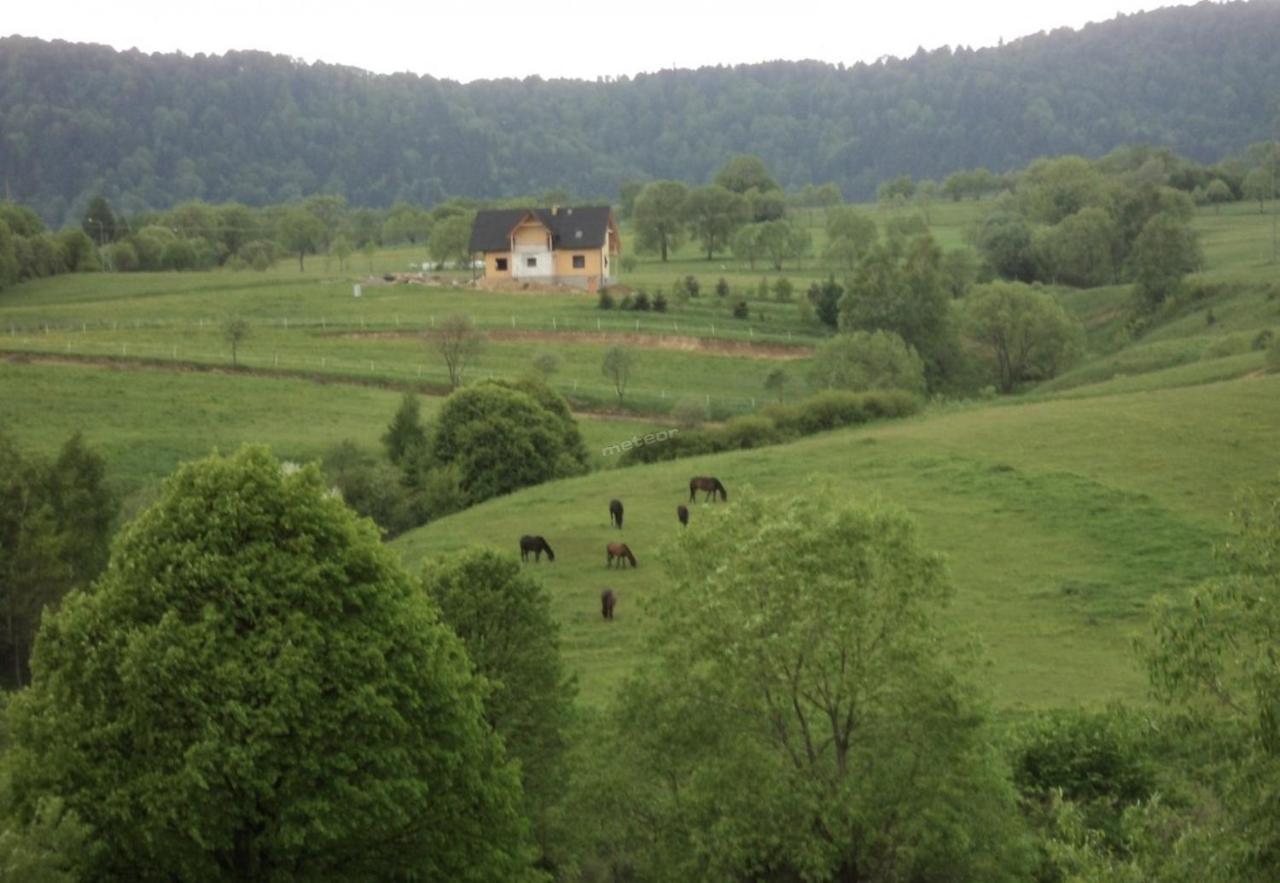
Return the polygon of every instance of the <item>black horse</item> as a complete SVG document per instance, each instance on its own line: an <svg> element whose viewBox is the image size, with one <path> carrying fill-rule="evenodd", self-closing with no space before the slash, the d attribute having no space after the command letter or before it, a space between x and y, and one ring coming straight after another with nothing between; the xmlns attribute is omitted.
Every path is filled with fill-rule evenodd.
<svg viewBox="0 0 1280 883"><path fill-rule="evenodd" d="M629 562L634 569L637 565L636 558L627 545L622 543L609 543L607 546L607 566L612 567L616 559L619 567L625 567L625 562Z"/></svg>
<svg viewBox="0 0 1280 883"><path fill-rule="evenodd" d="M616 594L611 590L607 589L602 592L601 598L602 616L607 621L612 621L614 617L614 608L616 604Z"/></svg>
<svg viewBox="0 0 1280 883"><path fill-rule="evenodd" d="M677 514L679 522L686 527L689 519L689 513L688 508L684 505L679 505L677 508Z"/></svg>
<svg viewBox="0 0 1280 883"><path fill-rule="evenodd" d="M718 494L721 501L727 501L727 492L720 480L713 477L695 477L690 480L689 486L690 492L690 502L696 501L696 491L704 491L707 495L705 500L711 500Z"/></svg>
<svg viewBox="0 0 1280 883"><path fill-rule="evenodd" d="M624 513L622 501L616 499L612 499L609 504L609 508L611 524L621 529L623 525L623 517Z"/></svg>
<svg viewBox="0 0 1280 883"><path fill-rule="evenodd" d="M530 553L535 554L535 562L540 561L541 552L546 552L549 560L554 563L555 555L551 547L542 536L525 535L520 538L521 560L526 561Z"/></svg>

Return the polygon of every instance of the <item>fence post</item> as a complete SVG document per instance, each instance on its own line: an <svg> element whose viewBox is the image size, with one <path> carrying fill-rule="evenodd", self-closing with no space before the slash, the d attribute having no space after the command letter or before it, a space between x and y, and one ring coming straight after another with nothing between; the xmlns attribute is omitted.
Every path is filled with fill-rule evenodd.
<svg viewBox="0 0 1280 883"><path fill-rule="evenodd" d="M516 327L516 320L514 315L512 315L511 318L511 325L513 329Z"/></svg>
<svg viewBox="0 0 1280 883"><path fill-rule="evenodd" d="M558 330L556 317L552 316L553 331Z"/></svg>

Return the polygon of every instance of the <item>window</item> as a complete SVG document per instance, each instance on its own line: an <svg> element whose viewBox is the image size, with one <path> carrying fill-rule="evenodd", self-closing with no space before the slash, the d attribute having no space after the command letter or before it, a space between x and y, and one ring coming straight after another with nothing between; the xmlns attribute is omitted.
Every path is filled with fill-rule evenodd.
<svg viewBox="0 0 1280 883"><path fill-rule="evenodd" d="M526 260L526 267L531 268L536 268L538 264L536 257L527 257Z"/></svg>
<svg viewBox="0 0 1280 883"><path fill-rule="evenodd" d="M508 268L508 259L504 257L495 258L495 269L498 271L506 271Z"/></svg>
<svg viewBox="0 0 1280 883"><path fill-rule="evenodd" d="M574 255L572 261L573 268L577 269L581 269L585 268L585 255Z"/></svg>

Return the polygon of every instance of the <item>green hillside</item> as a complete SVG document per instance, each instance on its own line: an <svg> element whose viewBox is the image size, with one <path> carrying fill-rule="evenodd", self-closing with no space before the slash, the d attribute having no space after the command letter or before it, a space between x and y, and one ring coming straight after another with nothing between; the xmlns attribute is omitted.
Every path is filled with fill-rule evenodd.
<svg viewBox="0 0 1280 883"><path fill-rule="evenodd" d="M691 475L716 474L733 493L747 485L770 494L816 493L855 498L877 495L907 508L921 523L923 543L946 554L958 590L955 625L982 638L991 659L991 681L1001 706L1012 709L1142 698L1145 684L1130 651L1130 637L1145 626L1144 604L1156 593L1181 590L1211 572L1213 543L1220 539L1234 492L1275 472L1274 431L1280 424L1280 377L1271 376L1143 393L1030 404L1000 404L936 411L906 422L830 434L790 445L608 472L524 490L405 535L393 543L410 562L477 542L515 555L521 533L544 534L558 554L555 564L532 565L547 586L564 633L567 659L582 681L584 701L600 705L636 659L649 621L643 599L660 599L665 582L659 559L663 540L680 528L674 515ZM640 568L612 573L605 568L604 543L623 536L639 557ZM621 596L616 623L601 622L596 599L606 586ZM606 503L616 496L627 506L625 531L610 529Z"/></svg>

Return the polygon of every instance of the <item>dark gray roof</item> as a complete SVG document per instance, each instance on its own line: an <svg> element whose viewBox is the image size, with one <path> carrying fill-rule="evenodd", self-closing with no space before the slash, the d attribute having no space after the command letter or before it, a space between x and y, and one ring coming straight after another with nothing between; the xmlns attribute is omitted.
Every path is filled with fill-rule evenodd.
<svg viewBox="0 0 1280 883"><path fill-rule="evenodd" d="M479 211L474 222L470 242L470 251L475 252L500 251L509 249L511 232L527 214L532 214L552 232L553 249L599 248L605 245L612 209L608 206L583 206L579 207L559 207L554 214L550 208L528 208Z"/></svg>

